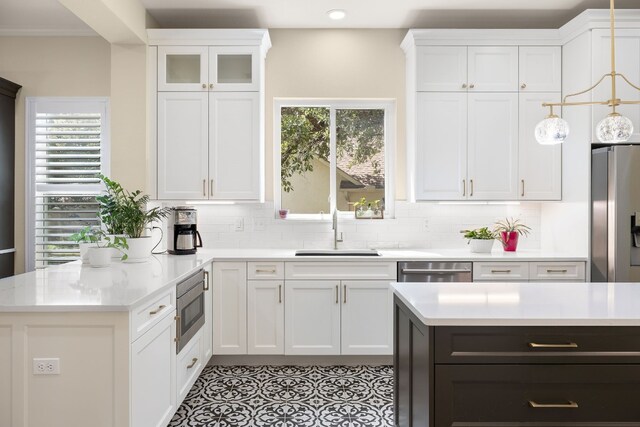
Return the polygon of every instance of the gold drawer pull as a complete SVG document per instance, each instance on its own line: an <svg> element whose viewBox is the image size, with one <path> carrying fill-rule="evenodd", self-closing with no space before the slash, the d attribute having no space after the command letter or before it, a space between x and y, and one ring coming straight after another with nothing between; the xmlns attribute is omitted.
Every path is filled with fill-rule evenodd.
<svg viewBox="0 0 640 427"><path fill-rule="evenodd" d="M566 269L546 269L547 273L566 273L569 271Z"/></svg>
<svg viewBox="0 0 640 427"><path fill-rule="evenodd" d="M511 273L511 270L491 270L491 273L495 274L496 273L503 273L507 274Z"/></svg>
<svg viewBox="0 0 640 427"><path fill-rule="evenodd" d="M531 408L541 409L548 408L557 408L572 409L577 408L579 407L578 403L573 401L569 401L566 403L557 403L543 404L535 402L536 401L529 400L528 403Z"/></svg>
<svg viewBox="0 0 640 427"><path fill-rule="evenodd" d="M265 269L258 269L257 268L256 273L262 273L275 274L276 272L276 270L274 269L269 270Z"/></svg>
<svg viewBox="0 0 640 427"><path fill-rule="evenodd" d="M155 315L157 314L165 308L167 307L164 305L160 305L158 308L149 312L149 315Z"/></svg>
<svg viewBox="0 0 640 427"><path fill-rule="evenodd" d="M528 344L530 348L578 348L578 344L572 342L566 343L553 344L549 344L530 342Z"/></svg>
<svg viewBox="0 0 640 427"><path fill-rule="evenodd" d="M191 364L187 365L187 369L190 369L194 367L198 361L198 358L193 358Z"/></svg>

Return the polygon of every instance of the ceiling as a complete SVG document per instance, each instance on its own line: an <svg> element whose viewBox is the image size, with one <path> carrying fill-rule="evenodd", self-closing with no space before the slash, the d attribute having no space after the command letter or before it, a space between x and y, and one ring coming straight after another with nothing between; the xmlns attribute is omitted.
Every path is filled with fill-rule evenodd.
<svg viewBox="0 0 640 427"><path fill-rule="evenodd" d="M140 0L161 27L172 28L557 28L587 8L608 8L608 0ZM55 0L0 0L0 35L14 34L69 35L95 34L88 26ZM341 21L332 21L325 15L328 10L337 8L347 10L347 17ZM639 0L617 0L616 8L640 8Z"/></svg>

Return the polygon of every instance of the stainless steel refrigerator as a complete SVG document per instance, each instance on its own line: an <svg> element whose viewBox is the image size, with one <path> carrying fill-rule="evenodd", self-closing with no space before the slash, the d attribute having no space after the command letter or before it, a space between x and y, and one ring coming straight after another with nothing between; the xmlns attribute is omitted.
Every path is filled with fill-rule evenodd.
<svg viewBox="0 0 640 427"><path fill-rule="evenodd" d="M591 241L591 281L596 282L640 282L640 145L623 145L592 149L592 160L591 193L592 198Z"/></svg>

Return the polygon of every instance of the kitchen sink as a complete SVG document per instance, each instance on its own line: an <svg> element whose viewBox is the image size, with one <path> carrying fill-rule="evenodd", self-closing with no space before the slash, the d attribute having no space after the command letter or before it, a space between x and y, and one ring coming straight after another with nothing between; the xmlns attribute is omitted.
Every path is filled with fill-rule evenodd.
<svg viewBox="0 0 640 427"><path fill-rule="evenodd" d="M307 249L302 250L298 250L295 252L295 256L380 256L380 254L377 250L371 249Z"/></svg>

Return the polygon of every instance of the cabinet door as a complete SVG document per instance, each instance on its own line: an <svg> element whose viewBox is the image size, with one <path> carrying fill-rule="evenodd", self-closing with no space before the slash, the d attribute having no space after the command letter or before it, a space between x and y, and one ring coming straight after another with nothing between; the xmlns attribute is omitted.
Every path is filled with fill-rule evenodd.
<svg viewBox="0 0 640 427"><path fill-rule="evenodd" d="M204 93L179 92L158 93L158 166L157 170L158 194L158 199L173 199L194 200L207 198L208 160L208 95Z"/></svg>
<svg viewBox="0 0 640 427"><path fill-rule="evenodd" d="M561 200L562 166L562 145L541 145L536 141L534 133L535 127L548 113L548 109L542 107L542 102L560 102L560 93L519 93L519 139L518 160L519 182L520 186L519 195L519 200Z"/></svg>
<svg viewBox="0 0 640 427"><path fill-rule="evenodd" d="M255 280L248 281L247 322L248 354L284 354L284 281L269 281Z"/></svg>
<svg viewBox="0 0 640 427"><path fill-rule="evenodd" d="M616 71L626 76L634 85L640 85L640 29L621 29L616 31ZM610 72L610 44L611 40L609 30L599 29L593 29L592 34L593 39L592 44L593 56L592 74L595 81L605 74ZM616 108L619 113L631 119L634 129L630 142L640 142L640 105L624 105ZM617 78L616 97L623 100L632 101L640 101L640 92L628 85L622 78ZM593 118L593 131L592 142L598 142L596 131L597 124L611 112L611 108L604 106L594 106L592 110ZM592 92L592 101L607 101L611 96L610 78L608 78Z"/></svg>
<svg viewBox="0 0 640 427"><path fill-rule="evenodd" d="M190 91L203 92L208 90L208 47L204 46L160 46L158 49L158 91Z"/></svg>
<svg viewBox="0 0 640 427"><path fill-rule="evenodd" d="M347 355L390 355L394 352L392 346L393 306L393 299L389 281L342 281L341 335L341 353Z"/></svg>
<svg viewBox="0 0 640 427"><path fill-rule="evenodd" d="M210 143L209 158L211 199L246 200L260 201L262 197L263 165L263 148L261 142L262 121L260 103L260 95L255 92L222 92L210 94L210 111L209 126Z"/></svg>
<svg viewBox="0 0 640 427"><path fill-rule="evenodd" d="M468 134L468 165L469 193L470 199L479 200L515 200L518 196L517 175L518 153L518 93L479 93L469 95Z"/></svg>
<svg viewBox="0 0 640 427"><path fill-rule="evenodd" d="M466 178L467 168L467 93L417 93L417 124L416 169L416 200L463 200L467 198Z"/></svg>
<svg viewBox="0 0 640 427"><path fill-rule="evenodd" d="M206 365L211 358L213 353L213 292L212 287L213 271L212 264L208 264L205 268L206 277L205 288L205 302L204 306L205 310L205 324L202 333L202 359L205 365Z"/></svg>
<svg viewBox="0 0 640 427"><path fill-rule="evenodd" d="M227 46L225 47L209 47L209 54L210 63L209 68L209 88L213 91L259 91L261 78L260 67L261 60L259 47L243 46Z"/></svg>
<svg viewBox="0 0 640 427"><path fill-rule="evenodd" d="M421 46L416 48L417 56L417 91L467 91L467 46Z"/></svg>
<svg viewBox="0 0 640 427"><path fill-rule="evenodd" d="M203 329L200 329L191 339L186 346L182 349L177 357L176 367L177 375L177 405L181 404L196 381L204 366L204 362L202 358L203 350L202 343L202 335Z"/></svg>
<svg viewBox="0 0 640 427"><path fill-rule="evenodd" d="M131 425L138 427L163 427L168 424L176 410L176 366L175 327L174 314L169 314L159 323L132 344L131 349Z"/></svg>
<svg viewBox="0 0 640 427"><path fill-rule="evenodd" d="M469 90L476 92L503 92L518 91L518 47L482 47L474 46L468 48L468 76Z"/></svg>
<svg viewBox="0 0 640 427"><path fill-rule="evenodd" d="M14 377L12 374L12 355L13 351L12 340L12 325L0 325L0 378L3 378L0 382L0 426L10 426L12 423L12 411L14 396L12 388Z"/></svg>
<svg viewBox="0 0 640 427"><path fill-rule="evenodd" d="M213 304L214 322L213 345L215 354L247 354L247 310L247 296L246 263L242 262L213 262Z"/></svg>
<svg viewBox="0 0 640 427"><path fill-rule="evenodd" d="M521 92L561 92L561 46L523 46L519 48L519 80Z"/></svg>
<svg viewBox="0 0 640 427"><path fill-rule="evenodd" d="M308 281L287 281L285 288L285 355L340 355L340 281L318 281L310 280Z"/></svg>

